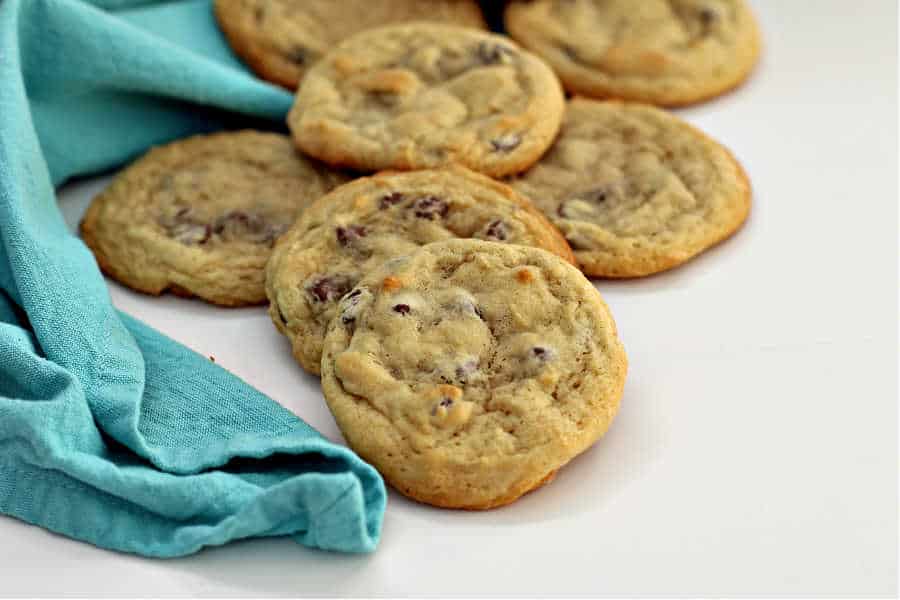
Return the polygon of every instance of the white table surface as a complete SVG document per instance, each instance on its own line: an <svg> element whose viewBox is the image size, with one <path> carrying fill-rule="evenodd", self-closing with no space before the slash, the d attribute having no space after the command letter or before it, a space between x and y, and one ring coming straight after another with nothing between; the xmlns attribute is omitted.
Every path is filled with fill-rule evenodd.
<svg viewBox="0 0 900 600"><path fill-rule="evenodd" d="M753 79L738 92L680 113L729 146L746 166L756 191L750 222L736 237L678 270L639 281L596 283L614 312L631 364L620 414L605 439L560 472L555 483L504 509L480 513L443 511L415 504L391 492L380 549L370 556L347 556L309 550L284 539L242 542L175 561L150 560L96 549L8 518L0 518L0 594L37 595L506 595L894 595L897 588L897 222L896 5L888 1L756 1L765 37L765 55ZM231 370L301 416L332 440L342 440L313 379L301 373L262 308L225 310L174 297L148 298L110 282L113 303ZM91 196L107 183L101 179L69 185L60 194L61 207L73 229Z"/></svg>

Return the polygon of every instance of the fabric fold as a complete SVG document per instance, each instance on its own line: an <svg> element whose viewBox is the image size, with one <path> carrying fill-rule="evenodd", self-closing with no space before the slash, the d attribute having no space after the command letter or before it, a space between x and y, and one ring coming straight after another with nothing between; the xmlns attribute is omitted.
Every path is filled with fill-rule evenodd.
<svg viewBox="0 0 900 600"><path fill-rule="evenodd" d="M234 114L280 123L291 104L290 95L252 77L233 59L214 24L209 0L172 3L122 0L95 3L118 11L110 14L79 0L3 0L0 4L0 291L0 512L102 547L158 557L178 556L245 537L287 535L308 546L348 552L372 552L378 542L387 494L379 474L347 448L330 443L286 409L206 359L113 308L103 279L88 249L68 232L55 203L54 183L117 166L157 143L227 125Z"/></svg>

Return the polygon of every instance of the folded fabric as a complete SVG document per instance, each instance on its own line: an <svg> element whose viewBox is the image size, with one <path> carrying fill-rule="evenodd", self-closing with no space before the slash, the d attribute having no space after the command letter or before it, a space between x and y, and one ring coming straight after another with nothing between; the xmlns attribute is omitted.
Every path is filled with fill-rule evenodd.
<svg viewBox="0 0 900 600"><path fill-rule="evenodd" d="M386 498L384 484L377 472L346 448L329 442L287 410L214 364L113 308L103 279L87 247L68 232L55 203L54 186L73 176L101 171L125 162L155 144L200 131L223 128L236 118L262 118L281 123L291 103L291 95L252 77L230 54L213 21L210 0L155 2L141 0L47 0L1 0L0 5L0 512L101 547L167 558L247 537L288 535L308 546L348 552L372 552L379 539Z"/></svg>

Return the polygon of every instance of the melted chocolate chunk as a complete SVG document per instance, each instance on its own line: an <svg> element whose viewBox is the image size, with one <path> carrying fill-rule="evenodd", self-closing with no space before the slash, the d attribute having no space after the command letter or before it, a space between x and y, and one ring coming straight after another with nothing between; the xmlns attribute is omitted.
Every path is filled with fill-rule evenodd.
<svg viewBox="0 0 900 600"><path fill-rule="evenodd" d="M515 51L510 48L500 44L484 42L481 42L478 47L476 53L480 61L485 65L504 64L508 64L512 62L516 55Z"/></svg>
<svg viewBox="0 0 900 600"><path fill-rule="evenodd" d="M442 218L446 216L450 207L445 201L438 197L434 196L424 196L415 200L412 206L415 216L419 218L424 218L430 220L437 218Z"/></svg>
<svg viewBox="0 0 900 600"><path fill-rule="evenodd" d="M352 243L361 238L366 237L367 231L364 227L356 225L349 225L345 227L338 227L336 230L336 236L337 240L341 246L347 246Z"/></svg>
<svg viewBox="0 0 900 600"><path fill-rule="evenodd" d="M489 224L485 234L486 237L495 239L501 241L505 241L508 237L508 228L504 221L498 219L493 221Z"/></svg>
<svg viewBox="0 0 900 600"><path fill-rule="evenodd" d="M521 135L514 133L508 133L492 140L491 139L491 144L494 150L500 152L510 152L521 144L522 140Z"/></svg>
<svg viewBox="0 0 900 600"><path fill-rule="evenodd" d="M411 307L407 304L401 303L393 306L393 310L401 315L405 315L411 313Z"/></svg>
<svg viewBox="0 0 900 600"><path fill-rule="evenodd" d="M235 210L218 217L212 224L212 233L225 238L236 238L253 243L265 243L272 244L287 228L287 224L277 223L270 223L266 218L254 213L249 213L239 210Z"/></svg>
<svg viewBox="0 0 900 600"><path fill-rule="evenodd" d="M352 287L351 281L346 276L338 275L330 276L328 275L316 278L305 288L316 302L330 302L338 300Z"/></svg>
<svg viewBox="0 0 900 600"><path fill-rule="evenodd" d="M211 227L207 224L185 223L180 223L169 229L169 234L174 240L186 245L198 245L205 244L210 238L212 234Z"/></svg>
<svg viewBox="0 0 900 600"><path fill-rule="evenodd" d="M404 195L398 192L394 192L389 194L382 196L379 202L379 208L383 210L387 209L394 205L398 204L404 200Z"/></svg>

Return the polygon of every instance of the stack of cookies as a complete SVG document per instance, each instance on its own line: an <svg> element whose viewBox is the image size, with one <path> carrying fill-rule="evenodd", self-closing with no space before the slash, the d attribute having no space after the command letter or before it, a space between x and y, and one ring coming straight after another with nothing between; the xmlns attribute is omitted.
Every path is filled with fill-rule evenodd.
<svg viewBox="0 0 900 600"><path fill-rule="evenodd" d="M760 49L755 21L742 0L539 0L510 2L505 9L506 28L515 39L487 32L478 4L471 0L216 0L216 18L232 47L261 77L297 91L287 122L292 136L250 131L199 136L156 148L125 170L90 206L81 232L105 273L135 289L156 295L166 290L228 307L268 302L273 323L290 341L298 364L321 377L325 399L348 443L401 493L436 506L477 509L503 505L550 480L557 470L603 435L617 411L628 367L612 316L588 277L641 277L679 265L737 231L749 212L750 187L742 168L723 146L656 105L688 104L724 92L746 78ZM566 98L564 90L603 100Z"/></svg>

